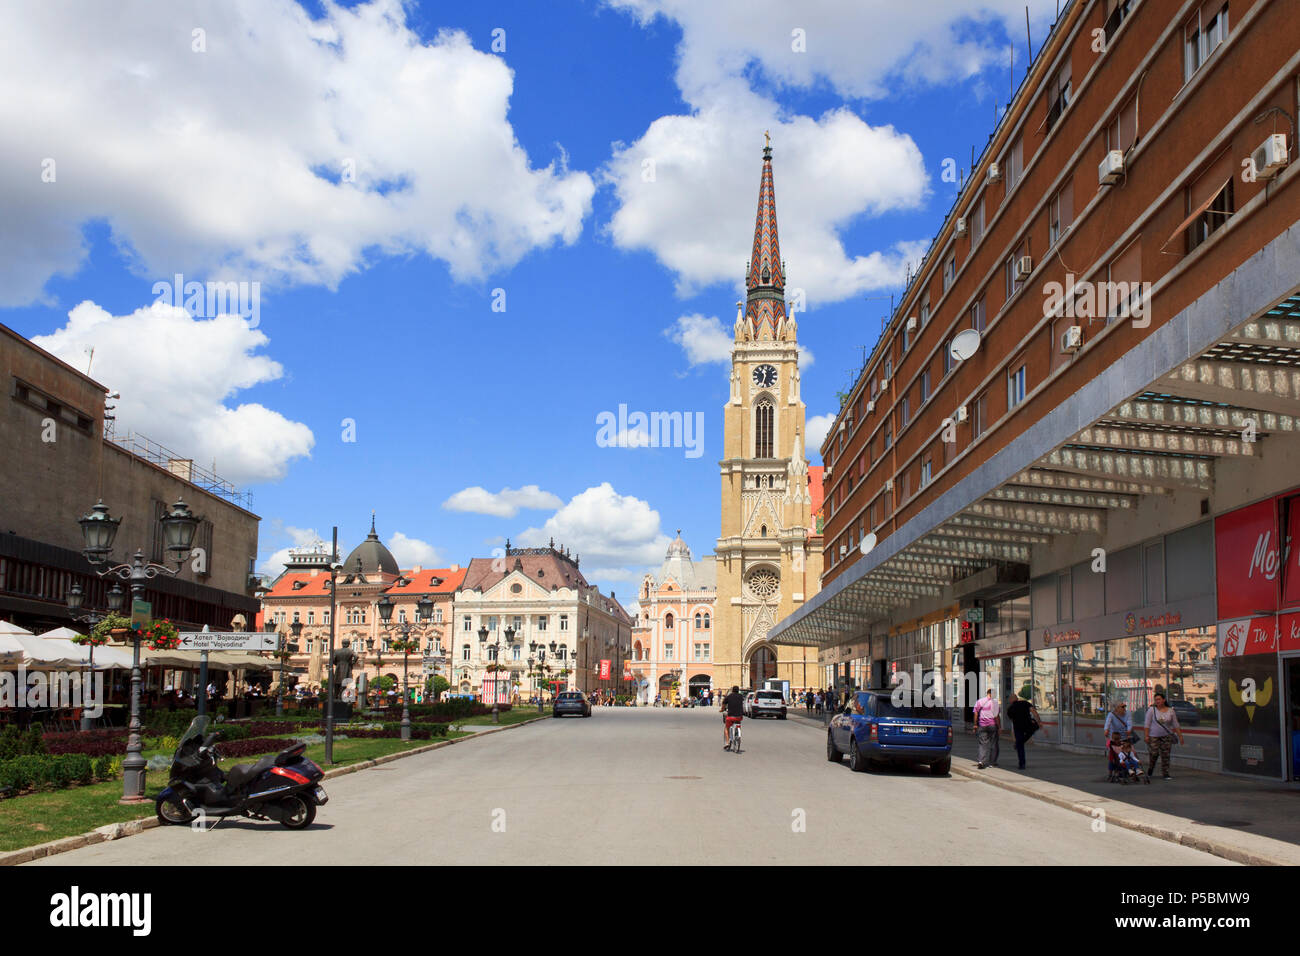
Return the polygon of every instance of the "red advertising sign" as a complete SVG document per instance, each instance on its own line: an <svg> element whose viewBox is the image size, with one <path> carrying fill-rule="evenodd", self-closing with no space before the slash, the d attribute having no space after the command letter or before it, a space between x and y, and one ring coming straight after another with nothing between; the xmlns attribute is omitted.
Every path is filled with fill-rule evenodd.
<svg viewBox="0 0 1300 956"><path fill-rule="evenodd" d="M623 681L630 681L634 678L630 669L625 669L623 673Z"/></svg>
<svg viewBox="0 0 1300 956"><path fill-rule="evenodd" d="M1290 497L1281 499L1281 511L1287 522L1287 536L1285 548L1286 557L1283 572L1282 607L1300 607L1300 495Z"/></svg>
<svg viewBox="0 0 1300 956"><path fill-rule="evenodd" d="M611 661L607 659L602 659L599 663L599 680L607 680L611 678Z"/></svg>
<svg viewBox="0 0 1300 956"><path fill-rule="evenodd" d="M1300 651L1300 613L1281 614L1277 619L1279 635L1278 645L1279 651Z"/></svg>
<svg viewBox="0 0 1300 956"><path fill-rule="evenodd" d="M1223 657L1237 657L1257 654L1274 653L1278 650L1279 626L1279 617L1269 616L1221 623L1219 628L1220 642L1219 654Z"/></svg>
<svg viewBox="0 0 1300 956"><path fill-rule="evenodd" d="M1223 620L1254 616L1277 608L1280 555L1276 500L1269 499L1215 518L1215 546L1216 550L1218 617Z"/></svg>

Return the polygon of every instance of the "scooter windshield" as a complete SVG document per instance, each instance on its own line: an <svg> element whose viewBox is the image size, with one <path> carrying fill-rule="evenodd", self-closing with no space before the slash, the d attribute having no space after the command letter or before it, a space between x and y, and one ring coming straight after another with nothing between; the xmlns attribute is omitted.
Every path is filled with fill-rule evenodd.
<svg viewBox="0 0 1300 956"><path fill-rule="evenodd" d="M211 719L208 715L202 715L195 718L179 742L176 752L178 756L190 741L201 743L207 734Z"/></svg>

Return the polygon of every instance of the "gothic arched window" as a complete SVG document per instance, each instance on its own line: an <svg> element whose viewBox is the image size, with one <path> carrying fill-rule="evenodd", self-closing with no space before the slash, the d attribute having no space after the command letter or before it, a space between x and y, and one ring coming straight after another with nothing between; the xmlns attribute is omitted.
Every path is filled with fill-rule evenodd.
<svg viewBox="0 0 1300 956"><path fill-rule="evenodd" d="M755 458L773 458L773 430L774 408L772 402L768 399L764 399L755 405Z"/></svg>
<svg viewBox="0 0 1300 956"><path fill-rule="evenodd" d="M664 622L665 629L674 629L674 619L672 614L668 613L665 617Z"/></svg>

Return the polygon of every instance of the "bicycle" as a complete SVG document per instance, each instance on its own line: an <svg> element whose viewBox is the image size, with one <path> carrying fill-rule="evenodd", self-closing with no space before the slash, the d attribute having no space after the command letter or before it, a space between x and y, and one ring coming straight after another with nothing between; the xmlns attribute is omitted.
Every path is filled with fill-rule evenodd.
<svg viewBox="0 0 1300 956"><path fill-rule="evenodd" d="M741 749L741 734L740 725L742 723L738 720L731 725L730 734L730 746L733 753L739 754Z"/></svg>

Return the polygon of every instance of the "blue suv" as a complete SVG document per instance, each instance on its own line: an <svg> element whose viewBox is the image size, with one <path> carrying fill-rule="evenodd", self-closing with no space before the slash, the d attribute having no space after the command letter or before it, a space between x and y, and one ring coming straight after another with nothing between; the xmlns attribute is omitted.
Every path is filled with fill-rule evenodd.
<svg viewBox="0 0 1300 956"><path fill-rule="evenodd" d="M848 705L831 719L827 735L827 760L838 764L846 752L849 756L851 770L865 773L873 761L926 763L937 776L946 774L950 771L953 731L947 708L928 706L906 699L901 703L895 703L889 690L870 690L856 693Z"/></svg>

